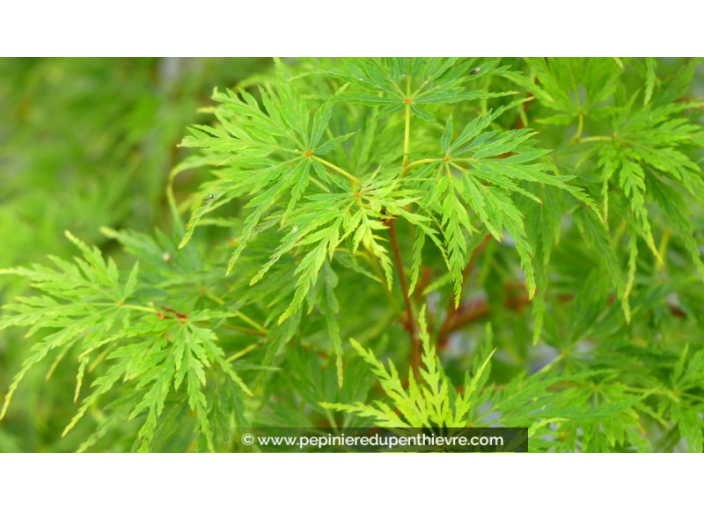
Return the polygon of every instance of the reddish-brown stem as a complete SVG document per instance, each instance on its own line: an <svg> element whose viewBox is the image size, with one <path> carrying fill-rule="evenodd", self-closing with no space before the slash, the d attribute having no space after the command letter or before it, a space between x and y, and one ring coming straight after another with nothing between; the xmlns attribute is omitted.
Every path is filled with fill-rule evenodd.
<svg viewBox="0 0 704 510"><path fill-rule="evenodd" d="M452 315L447 317L440 329L437 342L438 348L441 349L445 347L451 333L477 321L491 313L489 305L485 299L479 299L465 303L461 303L459 308L453 311ZM519 313L528 305L529 301L525 289L519 286L514 287L512 284L507 284L506 289L508 293L503 303L504 307L513 311ZM515 293L517 289L520 293Z"/></svg>
<svg viewBox="0 0 704 510"><path fill-rule="evenodd" d="M460 304L460 307L452 314L451 318L445 320L440 329L438 339L438 348L443 348L446 344L450 334L489 315L491 312L489 305L483 298L477 300ZM503 307L517 313L521 313L530 302L525 292L521 292L517 294L511 294L506 297L503 303ZM687 318L686 312L680 307L669 302L667 305L672 316L680 318ZM563 294L556 297L557 303L566 303L570 301L574 298L574 294ZM522 290L522 284L512 284L506 284L506 291L518 290ZM610 305L616 300L616 296L610 295L608 299Z"/></svg>
<svg viewBox="0 0 704 510"><path fill-rule="evenodd" d="M405 276L403 262L395 228L395 218L388 221L389 231L389 236L391 243L404 301L407 315L406 328L411 340L411 353L410 362L414 375L418 379L421 356L420 353L420 339L417 325L411 301L409 294L407 281Z"/></svg>
<svg viewBox="0 0 704 510"><path fill-rule="evenodd" d="M441 326L438 337L438 347L443 348L447 342L450 333L485 316L490 312L488 305L484 299L474 302L461 304L457 310L453 310L453 313L447 317Z"/></svg>

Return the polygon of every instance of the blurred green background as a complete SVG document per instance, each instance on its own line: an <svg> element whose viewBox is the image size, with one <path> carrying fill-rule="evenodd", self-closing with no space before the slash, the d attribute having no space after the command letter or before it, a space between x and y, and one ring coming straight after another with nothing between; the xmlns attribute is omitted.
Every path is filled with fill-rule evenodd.
<svg viewBox="0 0 704 510"><path fill-rule="evenodd" d="M210 123L211 116L197 110L209 106L214 86L222 88L255 80L273 64L270 59L244 58L222 59L198 58L92 59L0 59L0 268L43 261L47 254L70 256L74 251L62 232L67 229L112 255L114 248L98 230L104 226L150 232L159 226L168 228L170 218L165 191L170 170L188 154L177 146L191 123ZM5 419L0 424L0 451L74 451L83 434L79 433L63 439L60 432L76 410L71 397L76 378L73 368L60 363L47 383L46 376L52 361L46 360L41 369L31 370L16 395ZM0 332L0 402L31 346L15 328ZM21 279L0 278L0 305L23 290ZM175 182L175 194L193 192L197 175L184 174Z"/></svg>

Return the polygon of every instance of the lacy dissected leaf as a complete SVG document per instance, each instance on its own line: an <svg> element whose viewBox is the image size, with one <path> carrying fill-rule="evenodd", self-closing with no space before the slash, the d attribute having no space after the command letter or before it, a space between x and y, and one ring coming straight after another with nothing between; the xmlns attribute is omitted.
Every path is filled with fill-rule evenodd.
<svg viewBox="0 0 704 510"><path fill-rule="evenodd" d="M79 363L74 401L79 399L89 361L91 372L100 366L106 369L90 383L90 394L84 398L76 414L64 432L68 432L86 412L119 383L132 384L133 399L128 418L144 420L139 435L142 450L148 449L169 394L177 394L183 383L188 406L195 413L209 449L214 449L209 419L209 403L204 390L209 372L217 371L227 376L240 392L251 393L226 359L215 333L201 324L228 317L233 314L211 311L204 311L189 315L166 307L138 304L139 265L135 264L128 276L121 275L112 259L105 260L97 248L88 246L67 232L67 237L81 252L83 258L75 257L72 263L51 256L53 267L36 264L30 267L0 270L0 274L15 274L28 278L39 292L37 296L21 297L3 308L9 313L0 320L0 329L16 326L30 327L27 336L40 336L13 382L5 399L2 415L6 412L15 391L29 370L51 354L56 356L56 364L75 347Z"/></svg>
<svg viewBox="0 0 704 510"><path fill-rule="evenodd" d="M479 67L471 60L460 58L359 58L343 60L342 66L330 67L327 73L351 85L350 90L340 97L346 101L380 107L378 115L384 117L408 109L412 114L432 123L438 123L426 110L427 106L457 103L463 101L500 97L514 92L504 92L492 93L482 90L467 90L466 85L480 76L486 76L499 71L494 63L486 63Z"/></svg>
<svg viewBox="0 0 704 510"><path fill-rule="evenodd" d="M649 207L653 203L657 204L667 217L674 231L681 236L700 275L704 276L704 269L689 218L691 213L687 204L680 196L685 192L696 198L704 196L704 183L699 165L686 154L685 149L692 146L704 147L704 130L683 116L682 112L695 106L688 103L674 103L660 104L661 96L667 93L667 88L656 91L652 101L633 112L635 95L614 120L612 126L614 131L611 139L602 143L599 152L598 163L601 170L603 217L608 218L610 201L617 200L630 214L633 220L627 222L627 231L632 235L628 245L629 257L628 279L631 283L635 276L635 263L638 252L635 237L642 238L658 262L662 264L661 256L653 232ZM632 287L629 283L623 296L625 303ZM620 193L612 193L617 188Z"/></svg>
<svg viewBox="0 0 704 510"><path fill-rule="evenodd" d="M411 371L408 377L408 388L405 387L393 362L389 361L388 368L376 358L371 350L366 349L352 338L351 343L360 356L369 364L384 392L392 401L394 408L381 401L375 401L372 406L361 402L352 404L322 403L323 407L364 417L372 418L377 426L390 427L436 428L441 427L466 427L469 423L467 416L474 403L473 397L488 376L489 361L493 352L489 353L484 352L484 357L481 364L475 367L474 375L467 378L465 387L461 395L456 392L443 370L431 341L425 320L425 309L422 309L419 318L420 333L423 350L422 359L423 366L420 370L420 381L416 379Z"/></svg>
<svg viewBox="0 0 704 510"><path fill-rule="evenodd" d="M560 113L553 116L541 119L542 123L566 125L576 118L597 113L598 109L608 106L607 102L615 93L622 70L619 62L611 58L529 58L527 62L540 90L536 91L534 87L529 88L545 106ZM525 78L521 80L513 79L522 85Z"/></svg>
<svg viewBox="0 0 704 510"><path fill-rule="evenodd" d="M308 197L289 218L285 227L288 231L283 237L279 247L251 281L251 285L257 284L283 255L294 252L301 255L294 274L297 278L292 302L279 318L279 323L283 322L298 310L315 284L326 259L333 261L337 251L342 249L353 257L366 258L373 268L377 263L381 267L387 285L391 289L393 266L382 233L388 228L386 222L394 216L403 217L440 245L436 232L430 224L431 220L421 214L412 213L405 208L417 199L412 193L396 189L396 179L376 179L372 176L360 185L358 190L345 193L329 194L320 193Z"/></svg>
<svg viewBox="0 0 704 510"><path fill-rule="evenodd" d="M520 101L473 119L453 141L453 122L449 119L442 138L443 157L419 161L419 169L411 171L409 179L417 181L425 196L423 206L439 216L455 288L456 306L459 302L467 250L467 237L486 229L499 241L503 240L506 232L511 237L519 254L530 297L535 293L535 280L532 260L533 250L527 239L523 213L516 205L513 194L522 195L541 204L540 199L528 190L524 183L539 183L564 190L583 203L594 206L589 196L577 187L567 184L574 176L555 175L553 167L544 158L549 151L537 148L534 139L535 131L528 129L502 131L496 130L487 131L492 121L507 109L524 101Z"/></svg>
<svg viewBox="0 0 704 510"><path fill-rule="evenodd" d="M202 216L235 197L247 194L252 197L244 208L249 211L238 239L238 245L229 263L228 272L232 269L247 244L256 233L256 228L267 212L284 196L289 196L287 207L281 221L285 222L311 183L324 190L340 187L340 180L329 175L331 165L318 157L330 152L352 134L332 138L327 131L333 105L332 100L325 103L311 115L309 106L279 68L276 93L260 88L260 103L247 91L221 93L216 91L213 98L219 105L214 111L220 126L195 126L184 140L182 146L200 148L207 153L221 155L218 164L225 168L214 172L218 180L208 185L212 192L203 200L203 204L194 211L181 246L187 243Z"/></svg>

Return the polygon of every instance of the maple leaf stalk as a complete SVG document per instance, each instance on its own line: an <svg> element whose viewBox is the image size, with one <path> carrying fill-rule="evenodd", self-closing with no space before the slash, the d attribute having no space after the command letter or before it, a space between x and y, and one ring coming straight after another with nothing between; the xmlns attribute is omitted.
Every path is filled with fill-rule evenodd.
<svg viewBox="0 0 704 510"><path fill-rule="evenodd" d="M388 220L389 234L402 292L407 316L406 327L411 341L410 364L411 368L416 379L420 377L421 346L418 325L409 293L409 289L405 275L403 262L395 227L395 221L395 217ZM401 176L405 175L410 167L408 163L410 148L410 118L412 98L411 97L411 78L409 73L406 82L406 96L404 114L404 144Z"/></svg>
<svg viewBox="0 0 704 510"><path fill-rule="evenodd" d="M407 315L406 328L409 334L411 341L411 346L410 363L414 376L418 377L421 357L421 346L418 326L409 293L407 281L404 273L404 269L402 257L394 223L394 219L389 221L389 235L392 247L395 263L397 269Z"/></svg>

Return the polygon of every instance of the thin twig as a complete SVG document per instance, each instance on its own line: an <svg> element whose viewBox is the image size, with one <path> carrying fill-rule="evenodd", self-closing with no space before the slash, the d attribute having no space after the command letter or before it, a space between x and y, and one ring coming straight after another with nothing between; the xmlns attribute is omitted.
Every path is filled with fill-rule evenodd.
<svg viewBox="0 0 704 510"><path fill-rule="evenodd" d="M389 234L401 287L407 315L407 328L411 341L411 355L410 364L415 376L419 376L420 356L420 340L418 332L418 328L409 294L408 286L404 271L403 263L395 227L395 218L387 222L389 229Z"/></svg>
<svg viewBox="0 0 704 510"><path fill-rule="evenodd" d="M333 164L326 160L314 155L309 156L314 160L344 176L350 180L353 184L360 185L361 181L356 177L338 166Z"/></svg>

